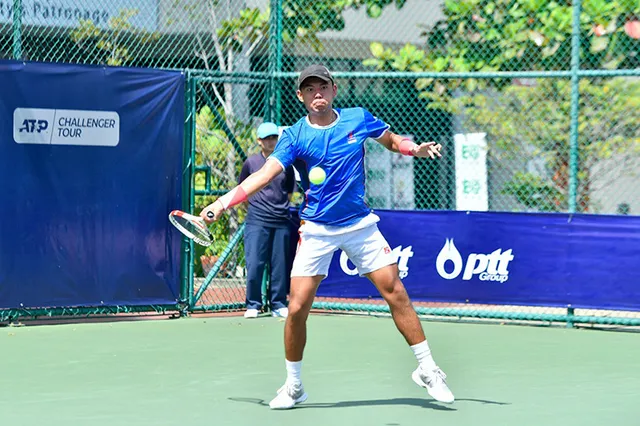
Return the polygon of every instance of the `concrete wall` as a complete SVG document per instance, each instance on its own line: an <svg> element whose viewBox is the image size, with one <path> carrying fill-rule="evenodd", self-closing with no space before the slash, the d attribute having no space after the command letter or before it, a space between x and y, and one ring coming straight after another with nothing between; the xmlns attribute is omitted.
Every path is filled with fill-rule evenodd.
<svg viewBox="0 0 640 426"><path fill-rule="evenodd" d="M592 171L591 197L590 213L611 214L619 214L619 209L621 204L627 204L629 208L628 214L636 216L640 215L640 154L636 152L636 154L631 156L614 158L601 161Z"/></svg>

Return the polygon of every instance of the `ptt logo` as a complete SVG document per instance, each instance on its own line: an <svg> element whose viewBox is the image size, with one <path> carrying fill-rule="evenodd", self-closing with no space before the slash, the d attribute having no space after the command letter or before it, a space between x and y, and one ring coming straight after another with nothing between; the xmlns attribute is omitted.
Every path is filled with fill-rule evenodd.
<svg viewBox="0 0 640 426"><path fill-rule="evenodd" d="M385 253L396 257L398 266L400 279L408 276L409 271L408 264L409 259L413 256L412 246L408 246L404 248L402 246L398 246L392 250L388 247L383 248ZM358 272L355 266L351 267L348 262L349 260L347 254L342 250L340 257L340 266L343 272L349 275L356 275Z"/></svg>
<svg viewBox="0 0 640 426"><path fill-rule="evenodd" d="M438 273L442 278L450 280L457 278L462 273L462 280L470 280L477 274L479 281L495 281L503 283L507 281L509 277L508 265L514 258L511 249L503 251L499 248L489 254L482 254L472 253L468 255L466 262L463 262L463 258L454 244L453 239L446 239L445 244L438 255L436 261L436 268ZM453 269L450 268L452 263Z"/></svg>
<svg viewBox="0 0 640 426"><path fill-rule="evenodd" d="M37 119L25 119L22 123L22 127L19 128L19 132L22 133L22 132L33 133L35 132L40 133L47 130L49 126L49 122L47 120Z"/></svg>

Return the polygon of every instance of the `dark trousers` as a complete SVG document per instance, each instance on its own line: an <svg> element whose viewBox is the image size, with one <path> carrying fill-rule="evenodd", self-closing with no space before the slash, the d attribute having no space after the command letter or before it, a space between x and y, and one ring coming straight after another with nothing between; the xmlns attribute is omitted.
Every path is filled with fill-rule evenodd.
<svg viewBox="0 0 640 426"><path fill-rule="evenodd" d="M260 310L262 306L262 283L265 267L268 263L270 267L270 303L273 310L287 307L287 295L289 291L291 265L292 261L289 256L290 248L291 232L288 227L277 228L246 223L244 232L245 254L247 273L246 308Z"/></svg>

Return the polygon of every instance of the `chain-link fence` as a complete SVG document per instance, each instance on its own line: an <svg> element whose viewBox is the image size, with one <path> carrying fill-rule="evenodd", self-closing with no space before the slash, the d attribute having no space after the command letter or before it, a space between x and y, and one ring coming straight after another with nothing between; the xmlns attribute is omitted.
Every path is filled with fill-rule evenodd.
<svg viewBox="0 0 640 426"><path fill-rule="evenodd" d="M337 106L363 106L390 124L394 131L419 141L434 140L442 144L447 155L440 162L417 162L391 155L373 144L367 144L367 198L372 208L424 210L476 210L522 212L572 212L640 215L639 179L640 151L640 4L633 0L587 0L567 2L536 0L125 0L0 0L0 57L27 60L185 69L194 90L190 118L195 126L191 136L196 167L192 207L195 212L235 184L244 156L256 150L255 129L266 118L285 126L291 125L306 113L295 95L295 73L308 64L322 62L334 72L338 86ZM242 208L215 225L219 244L205 251L197 248L192 272L199 277L190 287L202 306L241 306L244 300L244 265L241 232Z"/></svg>
<svg viewBox="0 0 640 426"><path fill-rule="evenodd" d="M438 140L451 153L470 134L486 149L472 152L480 171L466 180L454 161L436 166L415 166L416 193L407 195L408 183L390 183L403 172L387 172L389 162L383 153L373 152L369 159L370 200L373 207L429 209L465 209L474 198L478 207L494 211L569 211L637 215L640 205L635 195L640 148L638 116L640 6L634 1L547 2L538 0L390 1L232 0L120 0L112 2L66 0L62 1L0 0L0 52L3 58L201 70L199 75L225 75L228 82L212 87L211 96L232 119L250 126L267 117L289 126L305 113L295 94L295 72L313 62L324 62L339 78L338 106L362 105L390 123L396 131L419 140ZM419 184L436 175L441 186L421 188ZM259 89L250 81L266 81Z"/></svg>

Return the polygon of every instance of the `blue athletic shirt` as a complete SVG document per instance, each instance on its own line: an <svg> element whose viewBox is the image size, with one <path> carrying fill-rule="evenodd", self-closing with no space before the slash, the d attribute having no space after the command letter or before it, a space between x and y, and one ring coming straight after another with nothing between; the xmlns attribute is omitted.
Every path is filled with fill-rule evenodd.
<svg viewBox="0 0 640 426"><path fill-rule="evenodd" d="M319 126L311 124L306 116L293 125L284 130L270 158L277 160L285 170L290 165L302 163L306 166L305 174L315 166L325 169L326 177L325 182L319 185L310 184L305 190L305 200L300 207L300 219L316 223L333 226L348 226L356 223L371 212L365 201L365 172L364 159L365 149L364 144L367 138L379 138L390 126L362 108L351 108L347 109L335 109L338 118L329 126Z"/></svg>

